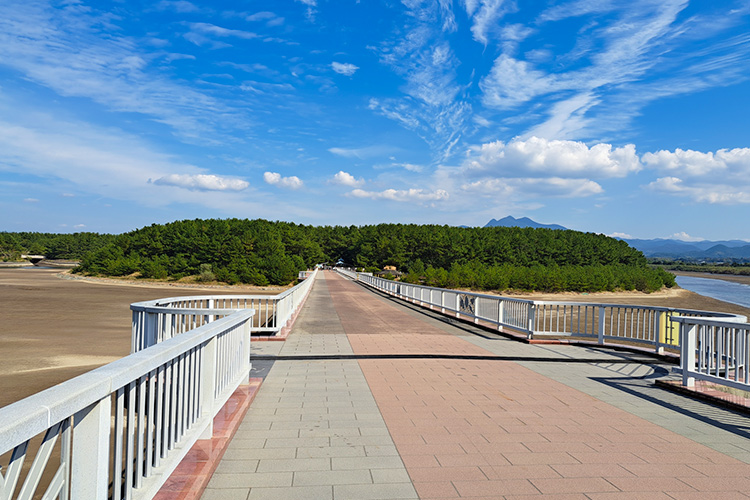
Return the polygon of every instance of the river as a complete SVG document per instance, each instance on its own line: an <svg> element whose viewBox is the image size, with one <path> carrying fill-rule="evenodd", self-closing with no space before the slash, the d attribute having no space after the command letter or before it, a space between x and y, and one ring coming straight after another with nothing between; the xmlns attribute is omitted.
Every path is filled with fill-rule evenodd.
<svg viewBox="0 0 750 500"><path fill-rule="evenodd" d="M694 276L676 276L676 282L682 288L704 296L750 308L750 285L743 284L717 279L693 277Z"/></svg>

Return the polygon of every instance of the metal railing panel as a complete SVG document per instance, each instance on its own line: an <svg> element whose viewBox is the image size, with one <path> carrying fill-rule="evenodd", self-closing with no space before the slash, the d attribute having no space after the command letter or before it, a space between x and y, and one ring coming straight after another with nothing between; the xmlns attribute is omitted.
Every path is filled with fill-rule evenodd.
<svg viewBox="0 0 750 500"><path fill-rule="evenodd" d="M168 298L131 304L132 316L132 331L131 352L135 352L242 310L252 309L256 311L251 324L252 332L275 335L286 325L307 297L317 276L318 269L309 273L306 279L294 287L277 295L216 295Z"/></svg>
<svg viewBox="0 0 750 500"><path fill-rule="evenodd" d="M7 457L7 465L0 470L0 499L26 499L45 491L43 498L151 498L192 445L211 425L213 417L236 388L249 374L250 324L254 310L241 310L233 315L199 327L0 409L0 457ZM211 389L210 397L203 397L206 388L202 384L206 369L214 370L213 379L221 382ZM211 350L218 343L225 363L209 363L203 353ZM22 466L27 457L34 460L24 476Z"/></svg>

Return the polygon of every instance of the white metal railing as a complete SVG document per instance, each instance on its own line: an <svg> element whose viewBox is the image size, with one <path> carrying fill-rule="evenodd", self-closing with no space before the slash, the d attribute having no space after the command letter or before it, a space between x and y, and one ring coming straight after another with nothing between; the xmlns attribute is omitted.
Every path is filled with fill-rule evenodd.
<svg viewBox="0 0 750 500"><path fill-rule="evenodd" d="M77 377L0 409L0 465L0 500L40 498L67 500L132 499L151 499L197 439L211 438L214 417L238 386L247 382L250 368L250 328L254 310L239 311ZM23 467L27 457L34 458L30 467Z"/></svg>
<svg viewBox="0 0 750 500"><path fill-rule="evenodd" d="M530 339L541 337L575 337L592 339L603 345L606 341L623 341L647 345L660 353L666 348L679 349L680 345L679 329L672 322L673 317L711 317L715 320L746 321L745 317L727 313L647 306L526 300L404 283L339 269L340 273L387 293L449 315L512 330L524 334Z"/></svg>
<svg viewBox="0 0 750 500"><path fill-rule="evenodd" d="M750 374L748 370L750 363L750 324L741 322L739 318L735 321L719 321L709 318L695 318L677 317L673 320L679 324L682 341L681 358L682 384L687 387L694 387L696 379L710 382L750 392Z"/></svg>
<svg viewBox="0 0 750 500"><path fill-rule="evenodd" d="M317 276L317 268L303 281L294 287L277 295L219 295L180 297L161 299L131 304L132 316L132 337L131 352L136 352L167 339L211 322L240 310L253 309L256 313L252 319L251 329L253 333L276 334L284 327L305 300Z"/></svg>

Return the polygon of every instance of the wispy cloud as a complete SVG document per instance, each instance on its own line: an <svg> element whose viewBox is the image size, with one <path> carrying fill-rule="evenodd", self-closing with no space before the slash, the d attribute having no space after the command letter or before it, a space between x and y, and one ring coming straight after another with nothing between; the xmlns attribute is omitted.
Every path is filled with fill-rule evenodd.
<svg viewBox="0 0 750 500"><path fill-rule="evenodd" d="M296 176L283 177L280 173L270 172L266 171L263 176L265 182L271 185L294 190L299 189L304 185L303 181Z"/></svg>
<svg viewBox="0 0 750 500"><path fill-rule="evenodd" d="M383 44L379 49L381 61L406 80L403 90L407 97L397 98L371 99L369 108L418 133L434 149L439 159L449 156L463 133L471 111L471 104L462 97L463 87L457 83L457 69L460 63L449 43L449 36L456 28L456 23L448 2L405 2L408 18L405 33L400 32L390 41Z"/></svg>
<svg viewBox="0 0 750 500"><path fill-rule="evenodd" d="M281 26L285 23L285 18L277 15L275 13L267 11L263 11L247 16L246 19L251 22L264 22L266 26L270 27Z"/></svg>
<svg viewBox="0 0 750 500"><path fill-rule="evenodd" d="M472 25L471 30L475 40L487 46L490 38L499 27L498 22L507 11L514 8L513 3L505 0L475 0L471 1L465 0L464 3L467 11L467 15L472 19Z"/></svg>
<svg viewBox="0 0 750 500"><path fill-rule="evenodd" d="M708 87L736 83L737 78L748 78L738 74L738 67L747 63L750 53L747 40L735 39L731 44L713 40L696 51L684 48L716 36L737 20L737 16L724 16L733 19L722 24L707 14L684 19L680 17L688 4L687 0L642 0L637 6L607 1L577 0L556 5L541 14L537 20L543 41L545 30L554 29L557 22L605 13L605 17L588 24L576 34L576 46L566 54L558 54L554 61L533 58L524 60L506 51L497 57L490 72L481 79L482 101L486 106L500 110L514 110L521 116L526 115L536 123L524 136L536 135L548 138L588 138L627 128L643 107L656 98L693 92ZM536 118L540 107L546 108L548 116L541 122ZM515 33L515 38L530 36L527 30ZM697 51L707 52L698 56Z"/></svg>
<svg viewBox="0 0 750 500"><path fill-rule="evenodd" d="M403 202L419 202L444 200L449 198L449 193L444 190L428 191L412 188L407 190L387 189L379 192L356 189L349 193L350 196L358 198L367 198L375 200L385 200Z"/></svg>
<svg viewBox="0 0 750 500"><path fill-rule="evenodd" d="M338 156L349 158L356 158L361 160L390 155L399 151L399 149L395 147L386 145L376 145L359 148L349 148L333 147L328 149L329 152Z"/></svg>
<svg viewBox="0 0 750 500"><path fill-rule="evenodd" d="M185 0L161 0L157 2L154 8L158 10L172 10L179 13L196 13L201 12L202 9L193 3Z"/></svg>
<svg viewBox="0 0 750 500"><path fill-rule="evenodd" d="M521 198L555 197L564 198L579 198L603 193L603 188L598 183L587 179L576 179L553 177L547 178L491 178L462 185L461 189L469 193L492 197L500 195Z"/></svg>
<svg viewBox="0 0 750 500"><path fill-rule="evenodd" d="M154 180L154 184L175 186L187 189L196 190L219 191L240 191L245 189L250 186L247 181L222 177L211 174L171 174Z"/></svg>
<svg viewBox="0 0 750 500"><path fill-rule="evenodd" d="M152 64L158 55L144 51L138 40L122 35L114 25L117 19L72 2L59 9L46 9L40 3L26 3L0 6L0 45L4 48L1 64L18 72L26 79L48 88L64 97L83 97L91 100L107 111L134 113L147 116L172 128L183 138L205 142L214 136L214 132L231 122L236 112L207 93L164 76ZM213 120L218 113L225 117L223 123Z"/></svg>
<svg viewBox="0 0 750 500"><path fill-rule="evenodd" d="M51 184L59 190L74 190L78 193L131 202L140 207L168 206L174 203L187 203L215 209L234 214L238 205L258 210L262 204L244 200L242 191L232 190L216 191L215 187L240 188L244 181L230 180L223 176L206 173L204 169L182 162L171 156L154 150L140 138L119 130L101 129L79 121L61 121L51 115L16 107L13 116L20 117L12 123L0 120L0 162L4 170L20 175L31 176L42 185ZM1 115L8 115L8 107L0 106ZM173 189L181 183L183 188L192 185L193 189ZM152 179L164 179L157 184Z"/></svg>

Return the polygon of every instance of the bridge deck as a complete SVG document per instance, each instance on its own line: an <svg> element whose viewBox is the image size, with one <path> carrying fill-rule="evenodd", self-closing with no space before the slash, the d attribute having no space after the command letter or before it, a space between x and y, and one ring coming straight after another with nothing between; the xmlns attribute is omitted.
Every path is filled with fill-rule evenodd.
<svg viewBox="0 0 750 500"><path fill-rule="evenodd" d="M202 499L366 499L525 498L533 496L572 499L645 498L664 499L747 498L750 493L750 425L744 416L653 387L651 381L666 374L670 368L632 355L571 346L525 345L453 323L377 295L330 272L318 279L286 343L255 343L255 368L270 368L258 394L203 495ZM309 359L316 355L329 355L330 359Z"/></svg>

